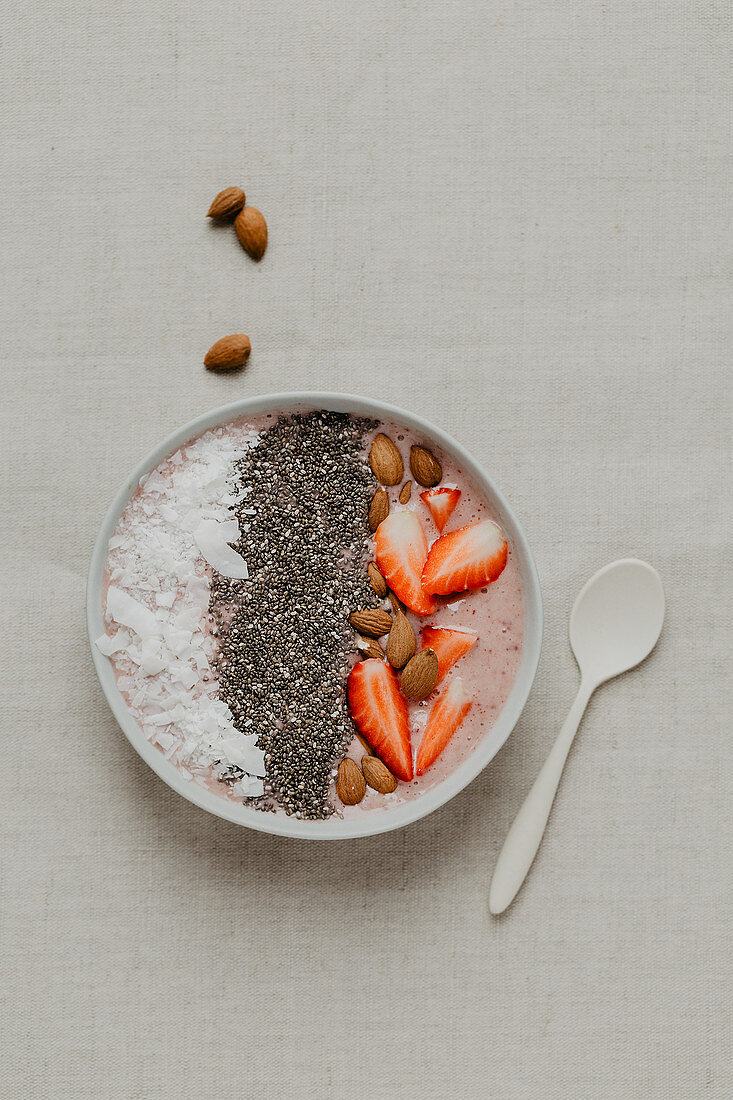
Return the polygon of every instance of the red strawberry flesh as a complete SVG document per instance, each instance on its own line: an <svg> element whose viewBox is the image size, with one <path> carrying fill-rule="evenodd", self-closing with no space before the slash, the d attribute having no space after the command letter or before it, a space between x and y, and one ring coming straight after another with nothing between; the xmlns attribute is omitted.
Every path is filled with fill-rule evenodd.
<svg viewBox="0 0 733 1100"><path fill-rule="evenodd" d="M443 751L470 709L472 701L466 690L460 677L456 677L444 688L433 705L429 715L424 735L418 753L415 768L416 775L421 776Z"/></svg>
<svg viewBox="0 0 733 1100"><path fill-rule="evenodd" d="M423 591L421 578L427 556L427 539L418 518L413 512L398 511L390 514L379 526L375 534L375 555L378 568L399 600L418 615L432 614L437 608L437 601Z"/></svg>
<svg viewBox="0 0 733 1100"><path fill-rule="evenodd" d="M478 635L473 632L441 627L427 626L422 629L422 643L424 648L430 648L436 653L438 660L438 682L440 682L449 670L476 642Z"/></svg>
<svg viewBox="0 0 733 1100"><path fill-rule="evenodd" d="M443 488L428 490L419 495L430 511L434 522L439 532L442 533L461 496L461 491L456 488Z"/></svg>
<svg viewBox="0 0 733 1100"><path fill-rule="evenodd" d="M347 685L347 701L352 718L359 732L398 779L408 782L413 778L413 768L408 719L407 705L400 691L397 673L386 663L377 659L370 659L355 664L349 675Z"/></svg>
<svg viewBox="0 0 733 1100"><path fill-rule="evenodd" d="M477 524L465 527L438 538L431 547L422 574L422 584L424 593L445 595L482 587L496 580L506 565L508 554L508 546L500 527L491 520L485 520Z"/></svg>

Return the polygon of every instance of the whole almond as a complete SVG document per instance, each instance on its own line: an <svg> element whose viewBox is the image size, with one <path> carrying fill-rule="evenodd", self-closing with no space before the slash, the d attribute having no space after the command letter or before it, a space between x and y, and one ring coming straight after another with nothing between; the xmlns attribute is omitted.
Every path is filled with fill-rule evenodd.
<svg viewBox="0 0 733 1100"><path fill-rule="evenodd" d="M402 671L400 679L400 686L403 693L412 700L421 700L427 697L436 687L438 672L438 661L435 652L430 649L423 649L410 660Z"/></svg>
<svg viewBox="0 0 733 1100"><path fill-rule="evenodd" d="M410 453L410 467L415 479L422 487L433 487L439 483L442 478L442 466L431 452L422 446L412 446Z"/></svg>
<svg viewBox="0 0 733 1100"><path fill-rule="evenodd" d="M243 366L250 356L251 348L249 337L243 334L233 334L218 340L209 350L204 359L204 364L208 369L216 371L229 371Z"/></svg>
<svg viewBox="0 0 733 1100"><path fill-rule="evenodd" d="M350 613L349 620L353 628L359 633L371 638L378 638L388 633L392 624L392 618L388 612L380 609L363 609Z"/></svg>
<svg viewBox="0 0 733 1100"><path fill-rule="evenodd" d="M268 236L267 225L264 217L260 211L251 206L244 206L237 215L234 222L234 228L241 245L254 260L259 261L264 254L267 246Z"/></svg>
<svg viewBox="0 0 733 1100"><path fill-rule="evenodd" d="M366 792L366 781L361 769L352 758L347 757L339 764L336 786L338 796L345 805L356 805L363 799Z"/></svg>
<svg viewBox="0 0 733 1100"><path fill-rule="evenodd" d="M389 511L389 498L386 490L380 487L375 493L370 504L368 514L368 521L371 532L374 532L382 521L387 518Z"/></svg>
<svg viewBox="0 0 733 1100"><path fill-rule="evenodd" d="M358 649L363 653L366 658L371 658L383 660L385 655L379 643L376 639L370 638L368 639L361 639L358 644Z"/></svg>
<svg viewBox="0 0 733 1100"><path fill-rule="evenodd" d="M408 619L402 611L397 611L389 635L386 648L387 659L392 666L397 669L403 668L415 653L416 643L415 633Z"/></svg>
<svg viewBox="0 0 733 1100"><path fill-rule="evenodd" d="M383 433L379 433L374 439L370 449L369 462L374 475L382 485L392 486L401 481L404 471L404 464L399 451L393 441Z"/></svg>
<svg viewBox="0 0 733 1100"><path fill-rule="evenodd" d="M245 193L240 187L229 187L219 192L211 204L207 216L215 220L227 220L233 218L242 208L246 202Z"/></svg>
<svg viewBox="0 0 733 1100"><path fill-rule="evenodd" d="M407 481L400 491L399 498L399 503L404 505L408 503L410 499L411 495L411 489L412 483L411 481Z"/></svg>
<svg viewBox="0 0 733 1100"><path fill-rule="evenodd" d="M361 769L367 784L379 793L384 794L391 793L397 788L397 781L395 777L386 766L378 757L367 755L361 759Z"/></svg>
<svg viewBox="0 0 733 1100"><path fill-rule="evenodd" d="M387 587L386 582L375 562L369 562L367 569L368 576L371 587L380 598L384 599L387 594Z"/></svg>

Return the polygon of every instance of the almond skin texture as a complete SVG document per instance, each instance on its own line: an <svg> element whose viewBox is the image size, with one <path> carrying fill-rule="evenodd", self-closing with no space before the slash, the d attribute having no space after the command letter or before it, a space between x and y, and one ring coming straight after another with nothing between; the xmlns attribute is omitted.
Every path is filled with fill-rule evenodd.
<svg viewBox="0 0 733 1100"><path fill-rule="evenodd" d="M348 757L339 764L336 786L338 796L345 805L356 805L363 799L366 792L366 782L362 771L355 761Z"/></svg>
<svg viewBox="0 0 733 1100"><path fill-rule="evenodd" d="M261 212L252 206L245 206L238 213L234 222L234 228L241 245L252 259L259 261L264 254L267 246L268 236L267 224Z"/></svg>
<svg viewBox="0 0 733 1100"><path fill-rule="evenodd" d="M415 633L408 619L402 611L397 611L389 635L386 648L387 659L394 668L399 669L403 668L415 653L416 643Z"/></svg>
<svg viewBox="0 0 733 1100"><path fill-rule="evenodd" d="M395 613L404 612L404 608L399 600L392 591L388 591L388 597L391 605Z"/></svg>
<svg viewBox="0 0 733 1100"><path fill-rule="evenodd" d="M404 695L413 700L421 700L429 696L436 686L438 673L438 662L436 654L430 649L423 649L412 658L403 669L400 680L400 686Z"/></svg>
<svg viewBox="0 0 733 1100"><path fill-rule="evenodd" d="M349 619L351 625L359 634L376 639L388 633L391 629L392 619L388 612L378 609L365 609L356 611L350 614Z"/></svg>
<svg viewBox="0 0 733 1100"><path fill-rule="evenodd" d="M361 641L358 646L359 650L368 658L373 658L383 660L385 655L378 641L370 638Z"/></svg>
<svg viewBox="0 0 733 1100"><path fill-rule="evenodd" d="M367 571L370 585L377 595L383 599L387 597L387 586L384 578L374 562L370 562L367 567Z"/></svg>
<svg viewBox="0 0 733 1100"><path fill-rule="evenodd" d="M234 334L218 340L209 350L204 359L204 364L208 369L216 371L228 371L244 366L250 356L251 348L249 337L243 334Z"/></svg>
<svg viewBox="0 0 733 1100"><path fill-rule="evenodd" d="M392 793L397 788L397 779L379 758L368 754L361 760L361 769L367 784L380 794Z"/></svg>
<svg viewBox="0 0 733 1100"><path fill-rule="evenodd" d="M408 503L410 499L411 495L411 489L412 483L411 481L407 481L400 491L399 498L399 503L404 505Z"/></svg>
<svg viewBox="0 0 733 1100"><path fill-rule="evenodd" d="M395 485L401 481L404 471L404 466L402 458L394 442L383 433L379 433L375 438L371 446L369 457L370 466L376 478L382 485L391 486Z"/></svg>
<svg viewBox="0 0 733 1100"><path fill-rule="evenodd" d="M410 454L410 467L416 481L423 487L431 488L439 483L443 475L441 465L430 451L420 446L412 446Z"/></svg>
<svg viewBox="0 0 733 1100"><path fill-rule="evenodd" d="M245 192L239 187L230 187L219 192L210 206L207 217L220 221L231 220L242 208L246 202Z"/></svg>
<svg viewBox="0 0 733 1100"><path fill-rule="evenodd" d="M368 521L371 532L374 532L382 521L386 519L389 513L389 498L387 493L383 488L379 488L375 493L370 504L368 514Z"/></svg>

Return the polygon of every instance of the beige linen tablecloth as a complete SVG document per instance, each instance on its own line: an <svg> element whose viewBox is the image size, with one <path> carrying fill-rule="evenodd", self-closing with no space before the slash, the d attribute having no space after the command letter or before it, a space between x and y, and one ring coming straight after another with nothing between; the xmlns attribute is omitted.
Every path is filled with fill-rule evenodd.
<svg viewBox="0 0 733 1100"><path fill-rule="evenodd" d="M729 2L308 2L171 4L32 0L5 13L2 34L2 315L3 775L3 1098L426 1098L719 1098L730 1095L727 985L730 975L730 507L728 382L731 8ZM489 469L523 519L542 576L547 622L542 662L529 705L509 742L489 768L451 805L397 834L320 846L265 837L212 818L173 794L141 763L115 724L95 679L84 631L85 572L102 514L128 472L165 433L204 410L244 395L303 388L355 391L409 407L457 435ZM565 633L574 595L598 566L625 554L650 559L665 580L669 613L660 646L641 669L600 690L589 709L538 861L514 907L499 921L487 914L488 881L502 840L569 707L579 681ZM270 222L270 247L259 267L203 216L219 188L240 182ZM202 370L203 352L222 334L246 331L254 348L246 373L218 378Z"/></svg>

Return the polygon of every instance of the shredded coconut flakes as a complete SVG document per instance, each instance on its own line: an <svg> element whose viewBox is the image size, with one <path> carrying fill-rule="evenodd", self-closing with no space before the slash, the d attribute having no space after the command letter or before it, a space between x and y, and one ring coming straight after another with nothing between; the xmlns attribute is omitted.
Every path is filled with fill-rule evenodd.
<svg viewBox="0 0 733 1100"><path fill-rule="evenodd" d="M215 428L184 447L141 480L140 486L123 513L108 546L105 624L109 629L95 643L103 654L114 658L119 686L146 736L189 776L203 781L212 770L217 777L238 769L245 774L233 787L239 797L257 797L263 794L264 753L256 747L257 736L244 734L235 727L229 707L217 697L218 685L211 666L217 644L207 631L211 567L227 576L247 579L247 562L228 544L240 538L239 526L230 509L242 498L233 492L230 479L235 459L255 441L257 434L245 429L235 431Z"/></svg>

